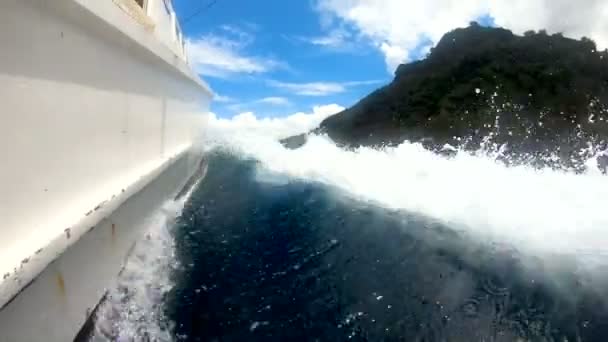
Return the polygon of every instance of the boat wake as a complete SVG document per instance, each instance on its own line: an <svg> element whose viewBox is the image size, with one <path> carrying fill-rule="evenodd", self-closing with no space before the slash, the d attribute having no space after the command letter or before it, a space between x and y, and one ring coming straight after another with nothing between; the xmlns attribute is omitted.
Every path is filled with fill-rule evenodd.
<svg viewBox="0 0 608 342"><path fill-rule="evenodd" d="M373 202L387 208L400 210L428 217L478 240L511 245L524 252L537 256L560 254L577 255L581 260L590 261L608 257L608 216L604 214L608 203L608 178L598 169L597 158L602 152L593 154L585 161L586 171L579 173L553 168L538 168L525 165L507 166L500 157L500 149L493 151L483 150L473 153L457 149L449 157L426 149L419 143L404 142L398 146L375 149L366 147L350 150L341 149L325 136L311 136L305 145L296 150L285 149L275 138L290 135L288 131L282 136L279 131L273 136L258 134L251 124L244 126L237 120L230 125L228 120L212 118L209 135L215 142L207 147L226 149L237 155L258 160L263 174L275 173L278 177L288 176L296 179L322 183L349 193L359 199Z"/></svg>
<svg viewBox="0 0 608 342"><path fill-rule="evenodd" d="M166 319L164 312L163 299L174 285L171 279L171 271L180 265L174 255L175 251L172 229L190 194L188 194L179 200L166 202L156 214L150 218L149 229L144 238L136 244L133 251L118 278L116 286L109 290L95 317L95 325L91 341L174 341L170 321Z"/></svg>
<svg viewBox="0 0 608 342"><path fill-rule="evenodd" d="M449 156L428 150L418 143L405 142L396 147L347 149L339 148L326 136L311 136L301 148L294 150L286 149L278 140L316 127L320 121L342 107L334 105L314 108L313 113L278 119L258 119L250 113L228 120L211 116L204 146L210 154L218 152L255 164L255 182L277 186L293 183L321 185L331 192L352 198L395 213L405 221L413 221L402 227L426 227L425 220L430 222L428 231L439 226L459 234L458 239L445 238L452 235L416 232L431 245L439 244L469 260L483 256L476 264L499 265L490 259L515 252L518 260L533 271L531 282L543 278L553 284L552 288L566 293L574 286L590 286L600 298L605 294L605 270L608 265L608 216L603 212L608 205L608 179L597 166L597 150L585 160L586 170L582 173L556 168L539 168L528 165L506 166L500 155L500 148L472 153L454 147ZM147 238L139 243L105 304L100 308L93 340L144 340L175 341L174 327L165 314L167 295L174 285L171 275L177 270L189 278L199 277L191 272L205 272L197 262L180 268L172 228L184 205L184 201L168 203L155 219ZM230 241L222 232L233 218L229 213L250 215L239 209L249 195L243 194L241 202L213 204L225 208L226 213L216 218L208 208L193 209L195 216L185 235L197 233L213 253L208 256L220 258L222 250L231 258L248 248L229 249ZM206 284L198 286L184 284L179 292L188 294L181 307L189 308L194 300L211 291L221 291L218 285ZM482 291L500 299L507 292L490 280L483 280ZM319 251L326 251L322 244L313 254L286 268L296 275L307 262L320 257ZM221 182L230 182L215 171L216 178L203 182L208 191L223 191ZM248 324L246 332L268 327L268 319ZM484 300L476 297L463 309L465 313L481 306ZM329 237L330 246L343 248L340 240ZM221 282L213 272L206 281ZM301 247L295 247L287 253L297 255ZM375 229L374 225L362 224L363 229ZM249 282L264 282L253 275ZM254 214L262 217L267 214L255 210ZM385 241L392 248L400 248L391 242ZM209 204L215 203L215 198L208 198ZM397 277L389 272L384 277ZM208 265L212 270L221 266ZM227 198L235 198L233 194L226 194ZM479 247L487 251L480 254ZM220 174L231 174L225 170Z"/></svg>

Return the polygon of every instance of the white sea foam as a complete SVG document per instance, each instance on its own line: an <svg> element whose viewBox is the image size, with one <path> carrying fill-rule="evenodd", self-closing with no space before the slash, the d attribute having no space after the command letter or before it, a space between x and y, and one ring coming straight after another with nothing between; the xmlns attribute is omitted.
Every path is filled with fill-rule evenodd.
<svg viewBox="0 0 608 342"><path fill-rule="evenodd" d="M303 147L295 150L285 149L275 137L285 135L278 132L272 135L259 134L243 127L238 121L223 120L221 126L211 121L209 131L215 140L212 148L218 144L227 147L239 155L259 160L265 170L299 179L323 183L348 192L361 199L371 201L392 209L399 209L431 218L481 240L507 243L520 250L537 255L574 254L583 257L608 255L608 178L598 170L594 157L587 162L587 172L582 174L552 169L538 169L526 166L507 166L495 159L496 155L479 153L475 155L460 150L452 157L441 156L415 143L405 142L396 147L379 149L361 148L349 151L338 147L326 136L311 136ZM250 116L250 125L257 120ZM257 121L256 125L263 126L263 121ZM290 126L289 134L295 133Z"/></svg>
<svg viewBox="0 0 608 342"><path fill-rule="evenodd" d="M587 160L588 172L581 174L551 169L537 169L526 166L508 167L496 160L496 154L471 154L458 149L453 157L441 156L414 143L405 142L398 146L384 149L361 148L354 150L340 149L326 136L311 136L303 147L293 150L283 148L278 139L310 130L326 117L343 107L333 105L317 107L309 114L300 113L283 119L258 119L251 113L230 119L210 118L205 148L209 150L219 147L233 152L237 157L252 158L260 161L259 179L266 181L285 183L292 179L322 183L349 193L359 199L431 218L481 241L495 241L541 258L561 254L573 255L580 261L608 264L608 178L599 171L594 157ZM170 324L162 314L162 296L171 289L170 270L175 267L174 244L170 231L173 220L183 207L183 201L168 202L154 219L147 237L139 243L120 277L118 286L111 291L107 301L100 309L93 341L117 340L122 341L140 340L171 341ZM450 145L446 150L455 151Z"/></svg>
<svg viewBox="0 0 608 342"><path fill-rule="evenodd" d="M171 323L163 314L163 298L172 288L173 284L170 278L171 270L177 266L173 236L171 232L175 218L180 214L189 194L178 201L167 201L157 213L150 219L148 231L143 239L137 243L123 270L118 278L118 282L114 288L110 289L105 300L97 312L95 329L91 341L156 341L161 342L174 340L171 330Z"/></svg>

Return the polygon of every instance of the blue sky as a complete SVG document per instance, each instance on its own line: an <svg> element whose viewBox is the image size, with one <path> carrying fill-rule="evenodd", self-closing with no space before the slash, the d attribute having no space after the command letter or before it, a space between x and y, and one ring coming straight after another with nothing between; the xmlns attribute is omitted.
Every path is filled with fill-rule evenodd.
<svg viewBox="0 0 608 342"><path fill-rule="evenodd" d="M250 0L172 0L187 40L191 65L217 94L211 110L221 117L230 117L245 112L254 112L257 117L278 117L300 112L310 112L313 106L336 104L347 107L375 89L389 82L398 64L422 58L444 33L457 27L467 26L470 21L475 20L482 24L506 27L518 34L530 29L545 29L549 32L562 32L567 36L579 37L583 34L595 39L600 47L608 44L608 36L594 34L608 31L597 29L605 21L588 20L589 15L572 16L569 21L563 21L563 13L577 13L581 7L568 0L556 0L546 7L543 2L527 0L472 0L465 2L456 0ZM608 4L596 1L583 8L587 11L608 13ZM194 13L212 3L211 7L186 21Z"/></svg>
<svg viewBox="0 0 608 342"><path fill-rule="evenodd" d="M334 46L330 40L322 41L326 34L320 22L319 13L309 1L266 0L262 1L228 0L219 0L215 5L199 15L182 24L183 33L193 41L202 37L209 39L226 40L231 44L243 44L236 48L238 55L253 59L263 65L268 64L267 70L260 72L212 72L203 72L202 76L220 97L212 106L212 111L221 116L228 117L242 112L253 111L259 116L279 116L300 111L308 111L313 105L336 103L347 107L374 89L390 81L391 76L387 70L381 53L368 47L348 46ZM174 5L178 17L184 19L201 7L201 1L185 0L175 0Z"/></svg>

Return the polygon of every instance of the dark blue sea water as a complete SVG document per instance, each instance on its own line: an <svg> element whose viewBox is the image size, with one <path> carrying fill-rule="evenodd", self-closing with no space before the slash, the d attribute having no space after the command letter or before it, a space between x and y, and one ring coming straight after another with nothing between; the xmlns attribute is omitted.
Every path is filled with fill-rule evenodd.
<svg viewBox="0 0 608 342"><path fill-rule="evenodd" d="M290 180L279 175L260 176L256 161L240 159L218 152L211 156L207 176L194 192L175 224L174 233L176 257L181 266L172 271L171 278L175 285L163 301L163 310L167 319L173 322L175 340L192 341L603 341L608 340L608 308L602 291L595 291L583 286L584 279L563 261L566 266L548 275L542 272L542 265L521 257L511 247L474 242L464 234L427 218L400 211L390 210L352 198L340 191L320 184Z"/></svg>

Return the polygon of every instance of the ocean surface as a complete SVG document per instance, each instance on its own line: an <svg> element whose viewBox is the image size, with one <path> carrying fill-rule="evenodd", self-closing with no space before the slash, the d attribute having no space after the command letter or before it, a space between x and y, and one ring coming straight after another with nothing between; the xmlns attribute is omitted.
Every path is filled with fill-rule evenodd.
<svg viewBox="0 0 608 342"><path fill-rule="evenodd" d="M384 150L363 149L347 151L334 146L326 137L313 137L303 148L293 151L285 149L265 130L260 134L215 121L210 136L218 139L207 145L208 174L183 203L169 202L151 222L150 232L137 247L117 285L99 312L93 341L571 341L606 341L608 337L608 217L608 178L590 167L587 173L503 166L491 154L473 155L462 152L448 159L410 143Z"/></svg>

